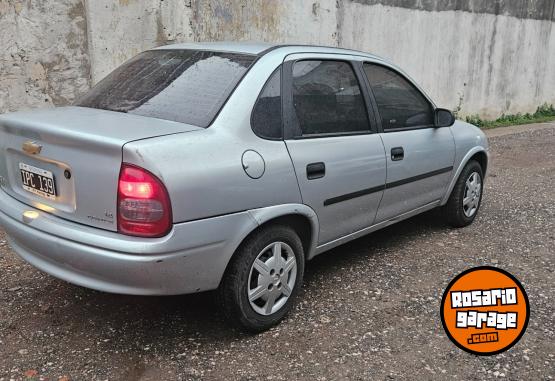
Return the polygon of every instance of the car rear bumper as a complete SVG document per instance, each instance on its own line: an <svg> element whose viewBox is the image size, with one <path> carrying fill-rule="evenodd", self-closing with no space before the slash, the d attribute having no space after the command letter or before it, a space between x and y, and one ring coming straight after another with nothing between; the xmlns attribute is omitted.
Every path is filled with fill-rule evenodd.
<svg viewBox="0 0 555 381"><path fill-rule="evenodd" d="M105 292L139 295L172 295L199 292L217 288L230 258L243 237L258 225L256 221L246 212L176 224L170 234L164 238L149 239L130 237L64 220L21 203L0 190L0 225L4 227L10 244L19 256L38 269L70 283ZM23 217L23 212L31 210L37 212L39 217L26 222Z"/></svg>

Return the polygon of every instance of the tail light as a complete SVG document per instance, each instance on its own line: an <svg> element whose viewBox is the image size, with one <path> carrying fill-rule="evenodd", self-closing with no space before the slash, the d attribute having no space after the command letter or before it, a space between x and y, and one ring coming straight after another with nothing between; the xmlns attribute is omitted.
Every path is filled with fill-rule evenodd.
<svg viewBox="0 0 555 381"><path fill-rule="evenodd" d="M165 187L159 179L149 172L139 167L124 163L122 166L119 179L118 194L118 231L122 234L145 237L160 237L165 235L170 231L172 224L171 205L168 193Z"/></svg>

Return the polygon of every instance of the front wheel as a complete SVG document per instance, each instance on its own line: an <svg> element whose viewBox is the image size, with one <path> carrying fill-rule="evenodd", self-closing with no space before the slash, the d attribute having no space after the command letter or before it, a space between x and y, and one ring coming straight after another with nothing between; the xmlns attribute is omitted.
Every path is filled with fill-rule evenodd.
<svg viewBox="0 0 555 381"><path fill-rule="evenodd" d="M483 172L480 164L476 161L472 160L467 163L460 175L455 185L448 201L445 207L447 222L454 227L462 227L470 225L474 220L479 210L481 203L483 188Z"/></svg>
<svg viewBox="0 0 555 381"><path fill-rule="evenodd" d="M218 291L218 297L227 318L241 329L253 332L259 332L267 329L278 323L290 310L301 286L304 272L304 254L302 244L300 239L294 230L286 226L276 225L263 228L253 233L239 248L235 254L225 274Z"/></svg>

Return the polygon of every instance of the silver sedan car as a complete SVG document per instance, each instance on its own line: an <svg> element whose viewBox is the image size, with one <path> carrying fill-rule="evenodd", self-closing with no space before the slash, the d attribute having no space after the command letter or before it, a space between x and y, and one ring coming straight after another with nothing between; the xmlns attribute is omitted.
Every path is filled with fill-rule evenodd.
<svg viewBox="0 0 555 381"><path fill-rule="evenodd" d="M357 51L326 47L230 43L203 43L165 46L141 53L112 72L72 106L0 115L0 220L16 253L36 268L73 284L112 293L143 295L170 295L215 290L226 317L245 330L261 331L279 322L292 306L302 284L306 261L339 245L433 208L443 207L448 224L459 228L471 224L478 213L488 161L488 142L479 128L456 120L450 111L439 108L401 69L376 56Z"/></svg>

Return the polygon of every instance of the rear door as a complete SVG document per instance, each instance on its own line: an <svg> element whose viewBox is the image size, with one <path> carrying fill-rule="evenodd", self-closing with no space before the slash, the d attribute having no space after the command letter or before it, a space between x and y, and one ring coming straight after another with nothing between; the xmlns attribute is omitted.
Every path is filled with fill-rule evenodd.
<svg viewBox="0 0 555 381"><path fill-rule="evenodd" d="M372 225L383 191L386 173L384 148L376 129L373 115L367 106L365 94L366 88L361 85L362 72L358 62L349 61L354 57L306 54L289 55L284 64L284 92L283 101L286 144L294 165L304 203L313 208L318 216L320 228L318 244L326 243Z"/></svg>
<svg viewBox="0 0 555 381"><path fill-rule="evenodd" d="M372 63L364 63L364 68L377 109L382 130L381 134L387 157L387 173L386 188L375 223L385 221L440 200L444 195L452 174L455 152L454 140L450 128L434 128L434 106L412 82L398 72L388 67Z"/></svg>

